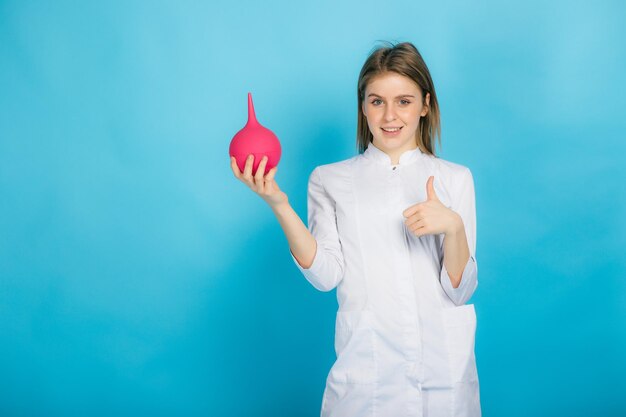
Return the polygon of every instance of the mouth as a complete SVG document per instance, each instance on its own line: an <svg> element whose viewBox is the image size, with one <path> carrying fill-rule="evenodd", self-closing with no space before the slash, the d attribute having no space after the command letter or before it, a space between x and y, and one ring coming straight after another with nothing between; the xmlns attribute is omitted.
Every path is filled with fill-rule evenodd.
<svg viewBox="0 0 626 417"><path fill-rule="evenodd" d="M398 131L403 127L381 127L381 129L387 132L394 132Z"/></svg>
<svg viewBox="0 0 626 417"><path fill-rule="evenodd" d="M398 135L402 128L403 127L381 127L381 129L387 137L388 136L393 136Z"/></svg>

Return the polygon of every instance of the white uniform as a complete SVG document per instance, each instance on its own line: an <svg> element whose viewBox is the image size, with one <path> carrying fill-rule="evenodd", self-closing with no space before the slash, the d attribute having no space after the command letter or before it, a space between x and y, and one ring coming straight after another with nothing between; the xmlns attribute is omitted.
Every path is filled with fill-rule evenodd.
<svg viewBox="0 0 626 417"><path fill-rule="evenodd" d="M465 305L477 287L477 267L475 259L476 223L474 184L469 168L425 154L418 149L403 152L398 165L393 166L387 154L371 144L364 153L346 160L316 167L310 175L308 187L308 228L317 241L317 252L310 268L303 269L292 254L293 261L310 283L322 292L337 288L338 308L335 332L335 349L337 357L328 375L322 402L321 415L331 417L480 416L479 385L474 353L476 318L473 304ZM470 259L464 269L459 287L453 288L443 262L443 234L417 237L406 228L402 212L410 206L426 200L426 184L430 175L435 176L434 187L440 201L460 215L464 224L470 252Z"/></svg>

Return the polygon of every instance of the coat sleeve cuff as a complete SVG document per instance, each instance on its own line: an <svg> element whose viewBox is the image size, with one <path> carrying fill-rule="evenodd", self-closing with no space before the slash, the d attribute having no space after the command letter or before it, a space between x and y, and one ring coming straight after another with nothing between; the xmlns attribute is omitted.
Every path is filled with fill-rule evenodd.
<svg viewBox="0 0 626 417"><path fill-rule="evenodd" d="M440 277L441 284L445 292L455 305L463 305L470 299L477 287L477 264L474 256L471 255L463 271L460 284L457 288L453 287L447 270L443 262Z"/></svg>
<svg viewBox="0 0 626 417"><path fill-rule="evenodd" d="M325 276L329 276L328 271L325 271L324 264L324 257L320 253L322 248L318 246L312 263L309 268L303 268L299 263L291 251L291 248L289 251L292 259L296 266L304 276L310 283L314 287L320 291L328 292L337 286L337 282L332 282L327 279L324 279Z"/></svg>

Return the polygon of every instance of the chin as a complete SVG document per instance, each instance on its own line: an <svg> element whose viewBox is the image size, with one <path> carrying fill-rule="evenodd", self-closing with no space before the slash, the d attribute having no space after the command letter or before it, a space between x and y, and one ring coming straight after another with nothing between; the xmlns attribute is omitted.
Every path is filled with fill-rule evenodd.
<svg viewBox="0 0 626 417"><path fill-rule="evenodd" d="M382 138L377 142L388 148L399 148L404 147L409 142L400 138Z"/></svg>

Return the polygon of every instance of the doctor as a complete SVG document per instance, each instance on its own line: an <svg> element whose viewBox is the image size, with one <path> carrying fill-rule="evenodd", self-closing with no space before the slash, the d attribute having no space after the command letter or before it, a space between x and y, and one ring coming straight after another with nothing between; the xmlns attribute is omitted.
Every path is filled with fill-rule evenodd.
<svg viewBox="0 0 626 417"><path fill-rule="evenodd" d="M241 173L232 157L231 167L236 177L246 184L270 205L286 235L295 265L314 287L322 291L337 290L338 308L335 331L335 349L337 357L328 375L321 408L321 416L361 417L370 416L400 417L405 416L480 416L479 384L474 353L476 318L473 304L466 304L477 287L475 194L472 173L467 167L437 158L434 153L434 136L440 132L439 107L430 73L418 50L409 42L379 48L372 52L362 67L358 82L357 157L316 167L308 179L308 229L289 204L288 197L276 184L276 166L264 178L265 156L253 176L251 156Z"/></svg>

